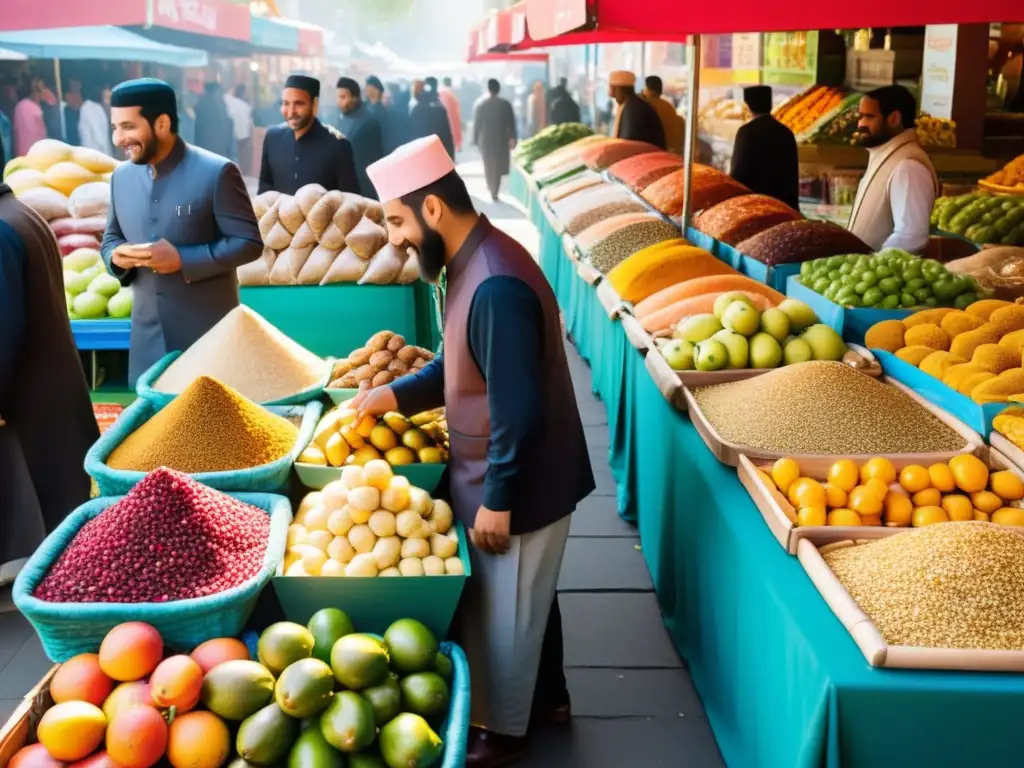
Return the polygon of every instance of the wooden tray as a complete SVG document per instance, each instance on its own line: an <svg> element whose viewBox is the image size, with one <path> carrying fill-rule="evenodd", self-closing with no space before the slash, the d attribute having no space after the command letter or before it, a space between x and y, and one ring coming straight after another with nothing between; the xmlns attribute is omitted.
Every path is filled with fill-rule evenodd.
<svg viewBox="0 0 1024 768"><path fill-rule="evenodd" d="M884 375L882 381L901 390L963 437L965 442L963 447L954 451L913 454L879 454L846 456L827 454L792 454L754 448L724 441L700 410L689 387L683 388L690 419L708 447L719 461L728 466L738 467L740 455L746 455L755 460L765 459L772 462L785 456L791 456L803 466L823 457L830 462L840 458L850 458L861 464L874 456L882 456L894 462L910 459L907 463L930 464L947 461L954 456L964 453L971 453L982 456L986 450L984 440L975 432L958 420L900 383Z"/></svg>
<svg viewBox="0 0 1024 768"><path fill-rule="evenodd" d="M608 315L610 319L614 319L624 312L628 311L630 305L619 296L609 281L603 280L598 283L596 292L598 300Z"/></svg>
<svg viewBox="0 0 1024 768"><path fill-rule="evenodd" d="M580 259L577 263L577 272L580 278L589 285L594 286L598 285L603 280L603 276L599 271L595 269L587 262Z"/></svg>
<svg viewBox="0 0 1024 768"><path fill-rule="evenodd" d="M624 313L619 318L626 336L632 346L646 356L649 351L655 350L656 347L653 339L644 329L642 325L632 314Z"/></svg>
<svg viewBox="0 0 1024 768"><path fill-rule="evenodd" d="M41 716L54 704L49 692L50 680L60 665L54 665L41 680L23 699L7 721L0 730L0 768L6 768L14 756L22 747L35 741L35 731Z"/></svg>
<svg viewBox="0 0 1024 768"><path fill-rule="evenodd" d="M1004 651L973 649L948 649L889 645L872 621L859 606L825 562L815 542L809 537L799 541L797 556L807 574L836 616L848 631L869 664L874 667L898 669L917 669L997 672L1024 672L1024 651ZM1004 528L1018 535L1024 535L1024 528L1008 526ZM855 541L837 542L832 546L856 546ZM858 528L858 537L864 538Z"/></svg>

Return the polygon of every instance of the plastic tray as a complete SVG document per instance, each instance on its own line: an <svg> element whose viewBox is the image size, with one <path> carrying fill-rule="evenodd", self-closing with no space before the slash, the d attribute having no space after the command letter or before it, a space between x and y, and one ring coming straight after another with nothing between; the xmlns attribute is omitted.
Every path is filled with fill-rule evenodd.
<svg viewBox="0 0 1024 768"><path fill-rule="evenodd" d="M131 319L108 319L92 320L72 320L70 323L76 346L79 350L129 350L130 338Z"/></svg>
<svg viewBox="0 0 1024 768"><path fill-rule="evenodd" d="M889 645L872 621L863 611L827 565L819 551L819 545L810 538L803 538L798 544L797 557L811 580L835 615L847 630L871 667L903 669L953 670L991 672L1024 672L1024 651L1005 651L974 649L951 649ZM1017 527L1003 527L1018 535L1024 535L1024 529ZM842 542L829 542L834 546L855 546L855 541Z"/></svg>
<svg viewBox="0 0 1024 768"><path fill-rule="evenodd" d="M274 493L286 489L289 483L292 465L311 440L316 426L323 412L323 404L317 401L300 406L271 406L266 409L284 417L301 416L298 439L290 453L273 462L261 466L245 469L191 474L195 480L218 490ZM88 451L85 460L85 469L96 481L102 496L115 496L124 494L145 477L145 472L113 469L106 465L107 458L124 439L152 417L160 408L153 403L140 399L127 408L115 423Z"/></svg>
<svg viewBox="0 0 1024 768"><path fill-rule="evenodd" d="M316 611L329 607L342 609L362 631L382 634L390 624L401 618L414 618L424 623L440 638L446 637L466 580L472 574L464 527L456 521L459 538L459 554L465 573L459 576L453 575L405 577L289 577L281 575L281 567L272 582L287 619L305 625Z"/></svg>
<svg viewBox="0 0 1024 768"><path fill-rule="evenodd" d="M582 280L588 285L595 286L602 282L604 276L599 271L594 268L586 261L581 260L577 262L577 273Z"/></svg>
<svg viewBox="0 0 1024 768"><path fill-rule="evenodd" d="M741 272L751 278L765 284L779 292L786 293L788 280L792 276L799 275L801 263L784 264L769 266L751 257L740 254L739 259ZM721 248L736 251L732 247L725 244L720 244Z"/></svg>
<svg viewBox="0 0 1024 768"><path fill-rule="evenodd" d="M54 563L84 525L123 497L105 497L92 500L72 512L44 541L29 560L15 581L13 595L15 606L28 619L39 636L48 658L60 662L80 653L96 651L105 635L116 625L130 621L144 621L153 624L169 647L188 651L210 638L238 636L250 615L263 588L279 568L285 552L288 527L293 519L288 498L272 494L230 493L233 497L264 510L271 518L270 534L263 566L260 572L243 584L217 595L164 603L50 603L31 596Z"/></svg>
<svg viewBox="0 0 1024 768"><path fill-rule="evenodd" d="M738 261L733 259L731 254L724 254L719 251L719 242L712 237L702 232L691 226L686 230L685 237L690 243L711 253L724 262L728 264L735 269L739 269Z"/></svg>
<svg viewBox="0 0 1024 768"><path fill-rule="evenodd" d="M607 314L610 319L614 320L622 314L631 311L631 305L620 297L612 285L608 280L602 280L597 284L596 293L598 301Z"/></svg>
<svg viewBox="0 0 1024 768"><path fill-rule="evenodd" d="M1007 402L979 404L945 384L940 380L884 350L872 350L880 361L887 375L907 386L931 402L950 413L979 434L988 435L993 431L992 422L996 416L1012 404Z"/></svg>
<svg viewBox="0 0 1024 768"><path fill-rule="evenodd" d="M138 397L153 403L161 408L165 406L177 397L179 393L172 393L164 392L154 389L154 385L167 369L183 352L173 351L164 356L140 376L136 385L136 393ZM265 406L301 405L320 397L330 379L333 365L331 359L326 359L325 364L328 368L320 381L295 394L270 401L259 403Z"/></svg>
<svg viewBox="0 0 1024 768"><path fill-rule="evenodd" d="M947 461L954 456L964 453L973 453L981 457L986 449L984 441L979 435L954 417L928 401L902 384L887 376L883 376L882 381L900 389L964 438L964 446L954 451L913 454L881 454L859 455L827 454L795 454L764 450L724 441L700 410L690 389L684 388L686 406L691 421L705 443L719 462L732 467L738 466L741 454L753 459L774 461L785 456L790 456L803 466L826 456L830 462L840 458L850 458L861 464L874 456L885 457L895 462L910 458L909 462L927 465Z"/></svg>
<svg viewBox="0 0 1024 768"><path fill-rule="evenodd" d="M361 391L356 388L325 388L323 391L329 398L334 405L339 405L352 399Z"/></svg>
<svg viewBox="0 0 1024 768"><path fill-rule="evenodd" d="M437 488L443 475L447 468L446 464L417 464L392 467L394 473L408 478L410 484L431 493ZM340 478L344 468L301 463L296 462L295 469L301 482L308 488L317 490L321 489L331 482Z"/></svg>
<svg viewBox="0 0 1024 768"><path fill-rule="evenodd" d="M809 305L822 322L830 326L848 340L862 344L867 331L872 325L885 320L902 320L920 309L899 309L889 310L869 308L858 308L844 307L833 302L797 281L798 275L793 275L786 281L785 294L789 297L800 300Z"/></svg>

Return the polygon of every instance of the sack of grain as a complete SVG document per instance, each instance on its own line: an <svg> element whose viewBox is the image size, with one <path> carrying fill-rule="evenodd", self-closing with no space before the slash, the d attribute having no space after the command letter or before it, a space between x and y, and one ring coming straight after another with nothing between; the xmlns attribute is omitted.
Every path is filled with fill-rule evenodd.
<svg viewBox="0 0 1024 768"><path fill-rule="evenodd" d="M68 208L70 215L77 218L106 217L108 213L110 194L110 185L105 181L87 183L78 187L73 191L68 199L69 203Z"/></svg>
<svg viewBox="0 0 1024 768"><path fill-rule="evenodd" d="M274 190L269 190L252 198L253 209L258 221L274 206L282 194Z"/></svg>
<svg viewBox="0 0 1024 768"><path fill-rule="evenodd" d="M292 238L290 247L299 248L315 247L318 241L308 221L305 221Z"/></svg>
<svg viewBox="0 0 1024 768"><path fill-rule="evenodd" d="M331 224L334 216L344 200L344 193L337 190L332 190L325 195L315 204L306 217L306 222L310 227L318 241Z"/></svg>
<svg viewBox="0 0 1024 768"><path fill-rule="evenodd" d="M305 217L298 201L294 197L283 195L276 206L280 223L287 229L289 233L294 234L302 225L305 221Z"/></svg>
<svg viewBox="0 0 1024 768"><path fill-rule="evenodd" d="M69 200L61 193L49 187L36 187L25 191L18 195L18 200L31 208L47 221L69 217Z"/></svg>
<svg viewBox="0 0 1024 768"><path fill-rule="evenodd" d="M368 200L364 215L367 218L383 227L385 224L385 219L383 209L379 202L372 200Z"/></svg>
<svg viewBox="0 0 1024 768"><path fill-rule="evenodd" d="M299 285L318 285L326 276L331 266L339 254L339 251L330 249L321 245L314 249L298 274L297 281Z"/></svg>
<svg viewBox="0 0 1024 768"><path fill-rule="evenodd" d="M346 236L346 243L361 259L368 260L388 243L387 232L379 225L367 218L362 218Z"/></svg>
<svg viewBox="0 0 1024 768"><path fill-rule="evenodd" d="M345 246L345 238L344 233L340 230L336 224L332 222L323 233L319 239L320 244L332 250L342 250Z"/></svg>
<svg viewBox="0 0 1024 768"><path fill-rule="evenodd" d="M409 250L405 263L400 274L395 282L399 284L409 284L414 282L420 277L418 257L412 250Z"/></svg>
<svg viewBox="0 0 1024 768"><path fill-rule="evenodd" d="M326 195L327 191L323 186L314 183L305 185L296 191L295 198L305 219L309 214L317 203Z"/></svg>
<svg viewBox="0 0 1024 768"><path fill-rule="evenodd" d="M97 236L90 234L69 234L58 238L58 245L62 255L65 256L80 248L100 249L100 241Z"/></svg>
<svg viewBox="0 0 1024 768"><path fill-rule="evenodd" d="M240 286L264 286L270 284L270 274L278 255L273 249L265 247L260 257L254 261L237 268L236 275Z"/></svg>
<svg viewBox="0 0 1024 768"><path fill-rule="evenodd" d="M407 256L389 243L382 247L369 261L368 267L358 284L376 284L381 285L394 283L401 273Z"/></svg>
<svg viewBox="0 0 1024 768"><path fill-rule="evenodd" d="M333 222L335 226L344 238L359 222L363 218L363 214L366 208L365 199L355 195L346 195L344 200L338 208L333 218Z"/></svg>
<svg viewBox="0 0 1024 768"><path fill-rule="evenodd" d="M106 216L99 216L80 219L66 217L53 220L49 222L54 234L59 238L66 236L83 234L92 235L101 235L106 229L107 220Z"/></svg>
<svg viewBox="0 0 1024 768"><path fill-rule="evenodd" d="M278 255L270 274L270 284L275 285L296 285L299 273L312 252L313 247L301 248L290 247Z"/></svg>
<svg viewBox="0 0 1024 768"><path fill-rule="evenodd" d="M333 283L358 282L367 268L368 264L353 252L350 248L346 248L337 256L320 284L325 285Z"/></svg>

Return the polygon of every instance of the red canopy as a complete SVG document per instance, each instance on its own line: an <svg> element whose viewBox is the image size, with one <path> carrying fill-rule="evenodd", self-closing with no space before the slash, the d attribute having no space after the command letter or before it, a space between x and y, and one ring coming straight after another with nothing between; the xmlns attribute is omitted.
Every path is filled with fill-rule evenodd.
<svg viewBox="0 0 1024 768"><path fill-rule="evenodd" d="M466 61L471 63L493 61L546 62L549 58L548 54L542 53L523 53L513 52L508 42L511 34L511 28L508 24L510 20L494 21L490 18L474 27L471 33L468 52ZM525 24L525 14L521 23Z"/></svg>

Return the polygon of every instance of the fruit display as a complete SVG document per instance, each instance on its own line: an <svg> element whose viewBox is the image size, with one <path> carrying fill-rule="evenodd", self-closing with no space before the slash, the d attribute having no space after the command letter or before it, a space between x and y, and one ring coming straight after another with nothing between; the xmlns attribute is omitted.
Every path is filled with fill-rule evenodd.
<svg viewBox="0 0 1024 768"><path fill-rule="evenodd" d="M976 254L945 263L947 268L951 273L964 275L974 278L982 289L991 293L994 298L1009 300L1024 297L1024 247L1011 246L984 247Z"/></svg>
<svg viewBox="0 0 1024 768"><path fill-rule="evenodd" d="M108 272L99 251L93 248L78 248L65 256L62 263L66 305L70 320L99 319L106 318L121 319L130 318L133 302L133 289L129 286L122 286L119 280Z"/></svg>
<svg viewBox="0 0 1024 768"><path fill-rule="evenodd" d="M378 459L367 462L364 466L351 465L344 468L341 478L328 484L323 490L309 493L301 502L293 524L289 528L283 575L289 577L367 577L464 575L463 564L459 556L459 539L451 507L442 499L432 499L426 491L410 485L407 478L395 475L387 462Z"/></svg>
<svg viewBox="0 0 1024 768"><path fill-rule="evenodd" d="M866 455L962 451L967 442L965 438L903 391L857 371L841 362L813 361L783 367L750 379L695 388L692 394L701 415L723 440L746 448L785 454Z"/></svg>
<svg viewBox="0 0 1024 768"><path fill-rule="evenodd" d="M736 271L704 250L694 247L682 238L676 238L641 249L624 259L608 273L608 281L621 298L632 303L637 303L666 288L692 279L720 275L737 275Z"/></svg>
<svg viewBox="0 0 1024 768"><path fill-rule="evenodd" d="M635 156L619 161L608 169L608 175L638 194L651 184L666 175L680 169L682 165L682 158L676 154L658 151Z"/></svg>
<svg viewBox="0 0 1024 768"><path fill-rule="evenodd" d="M976 456L965 454L928 466L913 464L897 470L888 458L874 457L861 464L847 458L832 463L825 477L807 477L796 459L787 457L778 460L771 466L758 469L759 478L769 489L778 493L784 502L781 507L794 526L856 526L921 527L941 523L973 520L1008 525L1024 525L1024 510L1020 507L1024 494L1024 481L1018 473L1009 469L992 470Z"/></svg>
<svg viewBox="0 0 1024 768"><path fill-rule="evenodd" d="M820 124L804 139L804 143L813 144L855 146L860 143L858 134L859 110L856 100L848 105L832 118Z"/></svg>
<svg viewBox="0 0 1024 768"><path fill-rule="evenodd" d="M316 183L301 187L293 197L271 191L254 198L253 202L265 248L261 258L237 269L239 283L244 286L275 285L324 285L342 282L356 282L360 284L404 284L414 282L419 275L417 258L389 244L381 207L376 201L335 190L329 192Z"/></svg>
<svg viewBox="0 0 1024 768"><path fill-rule="evenodd" d="M335 363L328 388L357 389L361 390L386 385L397 379L420 370L435 358L433 353L421 347L408 344L403 336L389 331L380 331L372 336L363 347L352 351L347 357Z"/></svg>
<svg viewBox="0 0 1024 768"><path fill-rule="evenodd" d="M921 145L925 147L931 147L952 149L957 147L956 122L952 120L941 118L937 118L923 112L918 114L916 122L917 135Z"/></svg>
<svg viewBox="0 0 1024 768"><path fill-rule="evenodd" d="M702 211L694 220L694 225L697 229L721 242L734 246L778 224L802 219L801 214L778 200L764 195L746 194L728 199Z"/></svg>
<svg viewBox="0 0 1024 768"><path fill-rule="evenodd" d="M846 103L847 95L843 90L837 87L817 84L798 94L772 111L773 116L798 135L803 133L828 116L842 109Z"/></svg>
<svg viewBox="0 0 1024 768"><path fill-rule="evenodd" d="M211 640L187 654L168 655L158 631L138 621L113 627L96 653L80 654L61 665L50 679L49 690L54 703L39 719L35 744L23 747L11 760L10 766L89 766L198 768L283 765L310 768L317 766L368 765L429 768L438 764L446 746L436 732L448 713L453 666L428 628L412 619L398 620L380 638L356 633L351 621L338 609L324 609L313 616L307 627L287 622L270 625L258 638L258 661L250 661L247 645L230 637Z"/></svg>
<svg viewBox="0 0 1024 768"><path fill-rule="evenodd" d="M695 163L692 170L692 183L691 209L696 212L708 209L728 199L750 193L747 188L727 175L710 166ZM641 192L641 196L657 210L670 217L678 217L682 215L684 185L686 181L685 171L681 169L664 176L651 184Z"/></svg>
<svg viewBox="0 0 1024 768"><path fill-rule="evenodd" d="M693 315L681 320L668 339L657 339L658 349L673 370L716 371L726 369L767 369L815 360L841 361L848 351L840 335L830 327L822 324L807 305L792 299L785 300L778 306L759 311L757 304L748 294L737 291L719 294L714 301L713 312Z"/></svg>
<svg viewBox="0 0 1024 768"><path fill-rule="evenodd" d="M1013 530L976 522L959 522L907 531L880 540L821 551L826 564L889 644L930 648L957 648L1019 651L1024 645L1024 632L1018 619L1024 593L1024 577L1019 566L1024 556L1024 538Z"/></svg>
<svg viewBox="0 0 1024 768"><path fill-rule="evenodd" d="M1018 448L1024 450L1024 408L1015 405L1005 409L993 419L993 429L1005 437ZM1018 394L1011 397L1011 403L1023 402Z"/></svg>
<svg viewBox="0 0 1024 768"><path fill-rule="evenodd" d="M982 292L976 281L965 275L954 274L938 261L922 258L898 249L889 249L873 254L838 255L806 262L801 265L798 281L803 285L837 304L847 307L871 307L887 309L945 306L963 308L975 302Z"/></svg>
<svg viewBox="0 0 1024 768"><path fill-rule="evenodd" d="M777 224L739 243L735 249L742 254L770 266L787 263L801 263L840 254L871 254L871 248L847 229L833 223L819 220L795 220Z"/></svg>
<svg viewBox="0 0 1024 768"><path fill-rule="evenodd" d="M1024 193L1024 153L1009 162L1000 170L985 178L984 181L990 184L1004 187L1017 189Z"/></svg>
<svg viewBox="0 0 1024 768"><path fill-rule="evenodd" d="M266 512L207 487L178 472L164 468L149 473L128 494L85 523L34 590L34 597L51 603L160 603L215 595L239 586L258 575L264 564L270 532L270 519Z"/></svg>
<svg viewBox="0 0 1024 768"><path fill-rule="evenodd" d="M660 335L669 331L684 318L696 314L713 312L715 302L720 295L731 292L743 292L762 311L779 304L785 300L785 296L766 285L746 276L740 275L731 269L725 273L703 277L695 277L659 290L636 304L633 309L634 316L648 333Z"/></svg>
<svg viewBox="0 0 1024 768"><path fill-rule="evenodd" d="M309 464L338 467L349 465L361 466L374 459L384 459L392 466L404 466L417 463L436 464L447 462L448 442L447 425L444 408L413 415L410 419L398 413L389 413L378 419L368 415L359 420L359 414L345 402L323 415L315 430L313 441L301 454L298 461Z"/></svg>
<svg viewBox="0 0 1024 768"><path fill-rule="evenodd" d="M965 310L942 308L924 310L901 320L889 320L878 323L868 329L864 342L870 347L888 351L979 404L1010 402L1013 398L1024 395L1024 370L1021 366L1024 347L1024 305L986 298L968 305Z"/></svg>
<svg viewBox="0 0 1024 768"><path fill-rule="evenodd" d="M533 136L523 141L517 145L513 153L513 158L529 172L536 161L549 155L556 150L578 140L592 135L593 131L587 126L580 123L563 123L546 127Z"/></svg>
<svg viewBox="0 0 1024 768"><path fill-rule="evenodd" d="M575 141L556 150L533 163L532 177L542 185L559 179L574 171L585 168L586 164L582 159L582 152L588 148L612 141L609 137L601 135L592 135Z"/></svg>
<svg viewBox="0 0 1024 768"><path fill-rule="evenodd" d="M700 108L698 115L699 121L702 125L711 119L742 121L747 121L753 116L746 104L731 98L718 98L712 100Z"/></svg>
<svg viewBox="0 0 1024 768"><path fill-rule="evenodd" d="M1024 196L1004 195L994 195L987 192L974 192L952 197L941 197L936 200L931 216L931 225L941 230L962 236L978 244L1024 245Z"/></svg>

